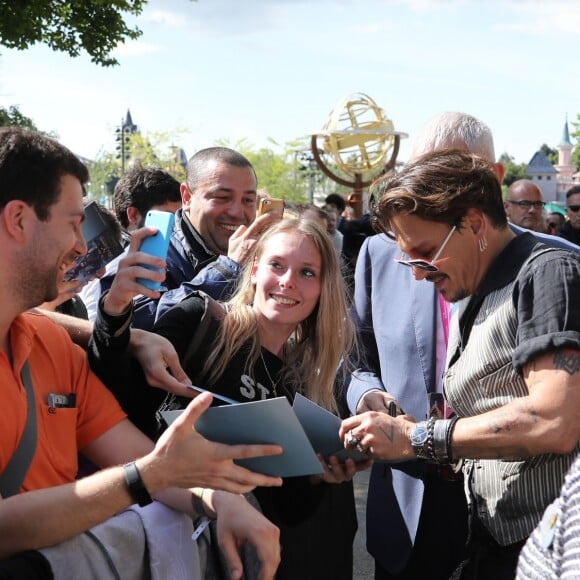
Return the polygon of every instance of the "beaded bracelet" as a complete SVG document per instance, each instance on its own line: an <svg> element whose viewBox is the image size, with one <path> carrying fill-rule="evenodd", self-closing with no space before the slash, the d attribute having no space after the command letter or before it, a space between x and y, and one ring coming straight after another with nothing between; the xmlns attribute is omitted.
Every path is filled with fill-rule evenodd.
<svg viewBox="0 0 580 580"><path fill-rule="evenodd" d="M437 460L435 453L434 430L435 425L436 421L435 421L434 417L430 417L427 422L427 430L428 434L427 443L427 448L428 460L432 462L436 462Z"/></svg>

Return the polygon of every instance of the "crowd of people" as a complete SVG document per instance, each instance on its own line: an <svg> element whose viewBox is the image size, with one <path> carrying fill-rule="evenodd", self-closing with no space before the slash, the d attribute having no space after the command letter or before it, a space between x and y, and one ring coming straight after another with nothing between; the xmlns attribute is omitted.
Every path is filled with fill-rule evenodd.
<svg viewBox="0 0 580 580"><path fill-rule="evenodd" d="M576 538L578 494L580 332L580 185L569 189L564 221L546 212L541 192L532 181L518 180L502 194L503 165L496 163L492 132L481 120L463 113L444 113L430 120L414 138L409 162L398 171L380 176L372 186L370 209L363 213L359 195L329 194L323 206L287 204L284 216L256 211L261 193L254 168L242 154L226 147L206 147L190 157L183 184L159 168L134 167L115 187L114 210L125 251L84 287L63 280L87 249L81 230L87 169L67 148L45 135L17 128L0 128L0 262L3 269L0 369L8 412L0 427L0 579L93 578L353 579L353 540L357 527L352 479L357 472L371 468L366 511L367 548L375 563L375 580L570 577L580 569ZM343 419L338 434L347 450L356 450L363 460L319 456L320 472L298 477L267 476L238 465L239 460L282 453L280 446L264 444L230 445L209 441L196 431L196 421L220 396L241 403L284 397L292 404L298 393ZM143 222L149 209L176 212L166 260L140 252L141 241L157 232ZM180 409L179 419L167 426L160 411ZM160 292L139 283L143 279L162 283ZM193 391L193 383L217 395ZM72 299L84 309L65 309Z"/></svg>

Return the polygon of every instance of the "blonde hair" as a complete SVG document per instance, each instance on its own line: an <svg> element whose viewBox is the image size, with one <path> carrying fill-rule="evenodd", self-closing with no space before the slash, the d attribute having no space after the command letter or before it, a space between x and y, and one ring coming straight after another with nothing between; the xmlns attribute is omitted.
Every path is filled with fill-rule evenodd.
<svg viewBox="0 0 580 580"><path fill-rule="evenodd" d="M244 269L236 293L226 304L226 313L202 370L202 376L207 377L207 383L211 385L222 375L233 357L248 340L250 345L247 367L250 371L260 358L261 346L259 342L257 320L252 306L256 289L252 281L252 265L259 260L273 237L281 233L298 233L310 239L314 244L321 256L321 291L318 303L309 317L300 322L284 347L284 364L281 380L288 388L301 393L323 407L335 411L336 405L333 393L333 385L341 359L347 360L354 343L354 327L349 316L344 283L337 254L326 232L317 224L309 220L285 219L274 224L262 235Z"/></svg>

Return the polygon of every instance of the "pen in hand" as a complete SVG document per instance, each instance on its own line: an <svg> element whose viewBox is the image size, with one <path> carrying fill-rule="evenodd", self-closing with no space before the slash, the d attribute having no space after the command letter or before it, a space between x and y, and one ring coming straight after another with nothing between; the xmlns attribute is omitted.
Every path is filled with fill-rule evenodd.
<svg viewBox="0 0 580 580"><path fill-rule="evenodd" d="M394 417L398 416L397 415L397 407L395 401L390 401L388 405L388 412L389 416Z"/></svg>

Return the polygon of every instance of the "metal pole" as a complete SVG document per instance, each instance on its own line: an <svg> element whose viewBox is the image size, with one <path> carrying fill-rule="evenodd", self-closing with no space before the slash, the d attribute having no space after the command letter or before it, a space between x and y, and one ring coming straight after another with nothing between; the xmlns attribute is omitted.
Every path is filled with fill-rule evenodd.
<svg viewBox="0 0 580 580"><path fill-rule="evenodd" d="M121 127L121 174L123 175L125 171L125 124L123 119L122 118Z"/></svg>

